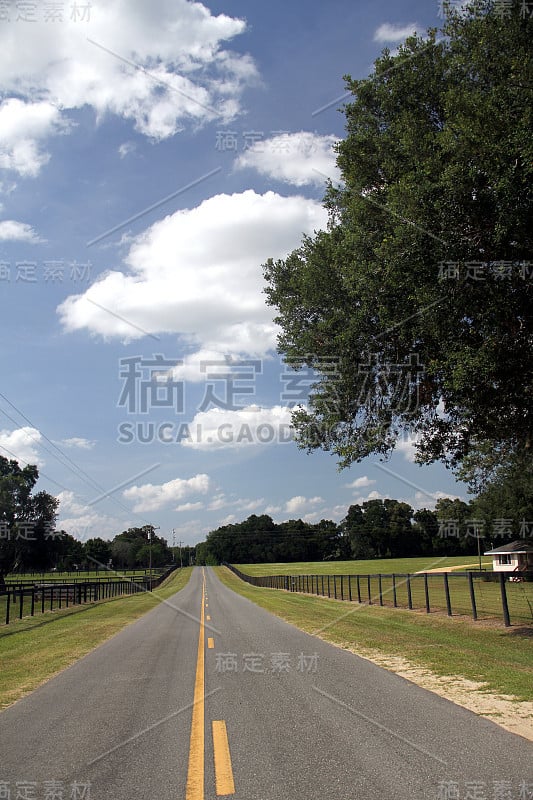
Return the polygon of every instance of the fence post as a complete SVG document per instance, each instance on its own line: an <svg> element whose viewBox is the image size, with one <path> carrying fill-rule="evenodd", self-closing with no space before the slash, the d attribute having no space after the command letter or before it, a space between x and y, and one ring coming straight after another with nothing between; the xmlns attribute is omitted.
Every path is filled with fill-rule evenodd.
<svg viewBox="0 0 533 800"><path fill-rule="evenodd" d="M19 619L22 619L23 613L23 588L21 584L19 595Z"/></svg>
<svg viewBox="0 0 533 800"><path fill-rule="evenodd" d="M334 599L337 599L337 592L336 579L336 575L333 575L334 591Z"/></svg>
<svg viewBox="0 0 533 800"><path fill-rule="evenodd" d="M452 609L451 604L450 593L449 588L448 573L443 573L444 581L444 585L446 601L447 613L448 616L452 616Z"/></svg>
<svg viewBox="0 0 533 800"><path fill-rule="evenodd" d="M394 573L392 575L392 579L393 599L393 605L396 609L397 607L397 602L396 581L396 577Z"/></svg>
<svg viewBox="0 0 533 800"><path fill-rule="evenodd" d="M32 587L31 592L31 609L30 614L33 618L34 615L35 603L35 587Z"/></svg>
<svg viewBox="0 0 533 800"><path fill-rule="evenodd" d="M379 602L380 606L383 606L382 585L382 576L380 573L378 576L378 582Z"/></svg>
<svg viewBox="0 0 533 800"><path fill-rule="evenodd" d="M344 600L344 585L343 575L341 575L340 578L341 597L341 600Z"/></svg>
<svg viewBox="0 0 533 800"><path fill-rule="evenodd" d="M10 611L11 595L9 591L7 592L6 603L6 620L5 624L8 625L10 621Z"/></svg>
<svg viewBox="0 0 533 800"><path fill-rule="evenodd" d="M430 614L430 601L429 596L428 577L427 573L424 573L424 583L425 599L426 613Z"/></svg>
<svg viewBox="0 0 533 800"><path fill-rule="evenodd" d="M472 611L473 620L477 620L477 612L475 595L473 581L473 577L472 572L468 571L468 580L470 596L471 601Z"/></svg>
<svg viewBox="0 0 533 800"><path fill-rule="evenodd" d="M506 590L506 586L505 573L501 572L499 574L499 578L501 594L503 615L504 624L507 628L511 625L508 605Z"/></svg>
<svg viewBox="0 0 533 800"><path fill-rule="evenodd" d="M45 609L45 591L43 586L41 586L41 613L44 613Z"/></svg>
<svg viewBox="0 0 533 800"><path fill-rule="evenodd" d="M371 576L367 574L367 582L368 598L368 602L370 606L372 604L371 591Z"/></svg>
<svg viewBox="0 0 533 800"><path fill-rule="evenodd" d="M411 585L410 580L410 574L408 573L406 577L407 586L408 602L408 607L410 611L413 608L412 601Z"/></svg>
<svg viewBox="0 0 533 800"><path fill-rule="evenodd" d="M330 576L328 573L327 578L327 585L328 599L331 595L330 594Z"/></svg>
<svg viewBox="0 0 533 800"><path fill-rule="evenodd" d="M349 600L351 603L352 599L351 578L353 576L349 575L348 578L348 586Z"/></svg>
<svg viewBox="0 0 533 800"><path fill-rule="evenodd" d="M358 573L357 578L357 587L358 603L361 603L361 595L360 580L360 576Z"/></svg>

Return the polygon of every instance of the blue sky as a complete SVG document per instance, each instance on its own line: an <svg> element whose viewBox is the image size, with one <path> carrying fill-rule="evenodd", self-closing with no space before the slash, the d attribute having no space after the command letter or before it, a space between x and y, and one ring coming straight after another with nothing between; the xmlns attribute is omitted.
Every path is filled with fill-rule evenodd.
<svg viewBox="0 0 533 800"><path fill-rule="evenodd" d="M276 519L341 520L350 504L374 497L397 497L417 507L431 507L439 496L466 496L466 490L441 465L415 466L412 445L403 442L386 464L373 457L340 473L331 454L301 452L288 438L291 403L304 402L313 375L303 373L294 384L275 349L273 311L264 304L261 264L269 257L281 258L327 221L321 203L325 176L337 177L332 144L343 135L343 74L365 77L383 46L393 49L412 29L421 33L440 22L438 2L334 0L330 2L256 3L220 0L205 4L176 0L36 3L11 2L1 14L0 99L0 296L4 338L0 406L0 454L40 465L40 487L60 497L60 525L80 539L111 536L132 525L155 524L167 539L193 544L218 525L266 512Z"/></svg>

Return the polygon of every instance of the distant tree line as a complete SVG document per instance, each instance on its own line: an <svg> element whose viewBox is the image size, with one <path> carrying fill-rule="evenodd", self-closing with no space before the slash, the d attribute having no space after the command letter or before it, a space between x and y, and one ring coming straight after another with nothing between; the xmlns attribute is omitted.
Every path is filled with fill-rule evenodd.
<svg viewBox="0 0 533 800"><path fill-rule="evenodd" d="M519 537L526 538L533 535L533 515L531 508L518 510L529 517L518 517L516 513L505 516L505 508L491 503L487 495L467 503L458 499L441 498L437 502L434 510L426 508L415 510L407 503L392 499L374 499L350 506L346 516L339 524L327 519L313 524L298 519L276 524L269 515L251 516L243 522L222 526L210 532L205 542L196 545L196 564L239 563L263 563L432 556L476 555L478 548L482 551Z"/></svg>
<svg viewBox="0 0 533 800"><path fill-rule="evenodd" d="M4 582L5 575L15 572L58 570L92 569L112 567L118 569L145 567L151 562L153 567L160 567L172 561L173 553L164 539L156 535L153 526L133 527L115 536L111 542L98 537L89 539L83 543L65 531L56 529L57 514L59 503L56 498L44 491L34 492L38 477L38 468L34 465L20 466L16 460L8 460L0 455L0 587Z"/></svg>

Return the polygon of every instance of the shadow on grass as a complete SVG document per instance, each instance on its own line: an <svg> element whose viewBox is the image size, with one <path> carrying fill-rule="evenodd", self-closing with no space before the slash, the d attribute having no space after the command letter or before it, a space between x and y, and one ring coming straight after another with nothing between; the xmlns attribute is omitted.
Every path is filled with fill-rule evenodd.
<svg viewBox="0 0 533 800"><path fill-rule="evenodd" d="M513 636L517 636L525 638L533 638L533 626L521 626L519 627L513 627L508 630L508 635Z"/></svg>
<svg viewBox="0 0 533 800"><path fill-rule="evenodd" d="M91 610L128 597L135 597L139 595L128 595L108 599L94 603L86 604L72 610L64 608L44 612L42 621L36 622L36 616L13 620L8 626L4 626L4 629L0 628L0 642L6 637L29 631L32 631L54 622L66 619L77 614ZM21 627L15 627L18 623Z"/></svg>

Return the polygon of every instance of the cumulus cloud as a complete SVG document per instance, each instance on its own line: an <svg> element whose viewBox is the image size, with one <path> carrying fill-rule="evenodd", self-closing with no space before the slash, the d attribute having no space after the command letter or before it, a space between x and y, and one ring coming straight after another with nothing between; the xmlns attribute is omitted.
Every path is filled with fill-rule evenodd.
<svg viewBox="0 0 533 800"><path fill-rule="evenodd" d="M212 499L208 507L208 510L211 511L219 510L227 507L231 505L231 503L226 497L223 493L219 493Z"/></svg>
<svg viewBox="0 0 533 800"><path fill-rule="evenodd" d="M208 376L218 375L222 378L233 371L237 377L237 368L240 362L239 358L218 351L203 349L194 353L186 355L178 364L169 371L169 375L176 381L200 382L204 382Z"/></svg>
<svg viewBox="0 0 533 800"><path fill-rule="evenodd" d="M178 505L174 510L178 512L190 512L190 511L202 509L205 505L201 502L189 502L182 504Z"/></svg>
<svg viewBox="0 0 533 800"><path fill-rule="evenodd" d="M132 3L128 0L92 0L89 13L83 19L66 12L61 25L47 23L42 13L20 33L20 24L4 25L0 61L0 87L5 95L12 94L34 105L37 98L56 118L64 110L92 107L99 120L109 113L131 121L139 132L155 140L172 136L187 124L197 125L215 119L226 122L239 112L241 91L250 83L257 80L257 71L251 58L225 49L225 43L245 32L245 21L222 14L214 16L203 3L184 0L154 0L150 3ZM13 156L12 169L27 170L21 174L35 174L49 156L37 150L40 137L29 137ZM24 146L28 157L28 167L24 168Z"/></svg>
<svg viewBox="0 0 533 800"><path fill-rule="evenodd" d="M28 224L12 220L4 220L0 222L0 241L15 241L33 243L38 243L42 241L32 227Z"/></svg>
<svg viewBox="0 0 533 800"><path fill-rule="evenodd" d="M134 501L133 511L137 512L145 512L158 510L172 503L180 500L190 495L207 493L210 487L210 477L206 474L199 474L189 479L177 478L162 484L156 485L149 483L139 486L132 486L124 491L123 495L126 499Z"/></svg>
<svg viewBox="0 0 533 800"><path fill-rule="evenodd" d="M337 182L340 178L340 172L336 165L336 155L332 149L338 138L333 135L320 135L303 131L296 133L283 133L264 141L257 142L238 157L235 163L236 169L253 168L261 174L273 179L289 183L298 187L311 184L323 186L327 177Z"/></svg>
<svg viewBox="0 0 533 800"><path fill-rule="evenodd" d="M135 151L136 147L135 143L131 141L128 141L123 143L119 146L118 151L120 158L122 159L130 154Z"/></svg>
<svg viewBox="0 0 533 800"><path fill-rule="evenodd" d="M23 467L26 463L41 466L45 463L39 455L39 445L42 440L41 432L32 427L27 426L14 430L0 430L0 454L9 460L14 459L21 462Z"/></svg>
<svg viewBox="0 0 533 800"><path fill-rule="evenodd" d="M216 407L196 414L186 431L189 435L181 440L182 445L194 449L203 450L235 448L291 442L292 438L291 409L281 406L277 406L261 408L255 405L250 405L237 410L227 410Z"/></svg>
<svg viewBox="0 0 533 800"><path fill-rule="evenodd" d="M108 515L99 513L84 502L79 500L73 492L65 490L56 495L59 502L59 511L57 529L64 530L78 540L84 542L91 538L100 537L104 539L110 539L123 530L129 527L130 523Z"/></svg>
<svg viewBox="0 0 533 800"><path fill-rule="evenodd" d="M366 496L360 495L353 500L354 504L361 505L365 502L372 500L385 499L385 496L375 490L369 492Z"/></svg>
<svg viewBox="0 0 533 800"><path fill-rule="evenodd" d="M305 511L309 511L310 507L324 502L322 497L317 496L310 498L299 495L301 496L294 496L285 503L284 511L290 514L296 514Z"/></svg>
<svg viewBox="0 0 533 800"><path fill-rule="evenodd" d="M90 450L94 448L95 442L86 439L82 437L73 437L66 439L62 440L58 443L63 446L69 448L73 448L85 450Z"/></svg>
<svg viewBox="0 0 533 800"><path fill-rule="evenodd" d="M414 463L416 456L416 449L419 438L417 437L407 437L402 439L398 439L395 444L394 450L402 454L407 461Z"/></svg>
<svg viewBox="0 0 533 800"><path fill-rule="evenodd" d="M379 43L398 43L402 42L408 37L414 34L420 27L417 23L399 24L384 23L376 29L373 39Z"/></svg>
<svg viewBox="0 0 533 800"><path fill-rule="evenodd" d="M63 118L57 106L47 101L34 102L22 100L18 98L9 98L0 103L0 168L14 171L23 177L35 177L49 160L50 156L43 148L43 141L53 134L64 133L70 129L70 123ZM17 26L3 26L3 33L8 28L14 30ZM0 53L0 63L5 55L3 48ZM0 68L0 88L2 84L1 66ZM14 57L14 64L20 64L19 60Z"/></svg>
<svg viewBox="0 0 533 800"><path fill-rule="evenodd" d="M352 483L345 484L345 488L356 489L364 488L373 485L375 485L376 481L369 479L366 475L355 479Z"/></svg>
<svg viewBox="0 0 533 800"><path fill-rule="evenodd" d="M425 508L430 509L434 509L436 504L439 499L448 499L452 500L457 499L463 499L455 494L451 494L440 491L431 492L421 491L416 491L414 497L407 501L410 505L416 509Z"/></svg>
<svg viewBox="0 0 533 800"><path fill-rule="evenodd" d="M262 355L275 346L276 328L272 322L273 312L264 303L262 266L269 257L282 258L301 243L302 233L310 233L327 224L327 214L320 204L302 197L283 197L271 191L261 196L250 190L238 194L213 196L195 208L181 210L157 222L135 240L126 259L128 272L110 271L83 294L68 297L57 309L66 331L85 330L107 337L119 337L126 340L157 333L177 333L200 349L229 353Z"/></svg>

